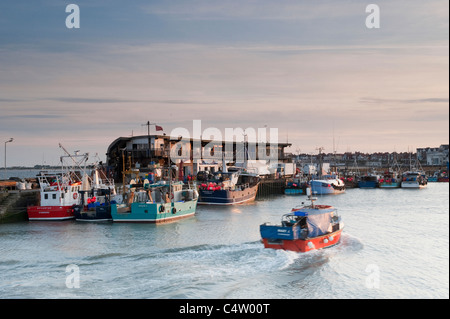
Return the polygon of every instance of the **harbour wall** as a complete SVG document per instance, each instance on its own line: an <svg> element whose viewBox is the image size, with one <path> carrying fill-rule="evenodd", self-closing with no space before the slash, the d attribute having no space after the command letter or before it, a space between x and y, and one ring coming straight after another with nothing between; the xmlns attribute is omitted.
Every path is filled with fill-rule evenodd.
<svg viewBox="0 0 450 319"><path fill-rule="evenodd" d="M286 180L285 178L282 178L278 179L262 179L258 188L257 197L258 198L262 198L267 197L273 195L277 195L284 194L284 189L286 184Z"/></svg>
<svg viewBox="0 0 450 319"><path fill-rule="evenodd" d="M32 190L24 190L20 191L16 190L5 192L0 193L0 223L12 222L28 220L27 213L27 207L32 205L36 205L39 201L39 190L34 189Z"/></svg>

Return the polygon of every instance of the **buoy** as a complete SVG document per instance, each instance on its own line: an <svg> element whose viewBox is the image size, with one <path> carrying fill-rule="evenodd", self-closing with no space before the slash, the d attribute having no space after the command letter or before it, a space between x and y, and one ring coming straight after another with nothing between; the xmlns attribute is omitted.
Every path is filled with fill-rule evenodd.
<svg viewBox="0 0 450 319"><path fill-rule="evenodd" d="M325 238L324 241L325 245L326 244L328 243L328 239Z"/></svg>
<svg viewBox="0 0 450 319"><path fill-rule="evenodd" d="M314 249L315 247L313 243L312 242L308 242L307 245L310 249Z"/></svg>
<svg viewBox="0 0 450 319"><path fill-rule="evenodd" d="M333 236L329 236L328 239L329 241L333 241L334 237L333 239Z"/></svg>

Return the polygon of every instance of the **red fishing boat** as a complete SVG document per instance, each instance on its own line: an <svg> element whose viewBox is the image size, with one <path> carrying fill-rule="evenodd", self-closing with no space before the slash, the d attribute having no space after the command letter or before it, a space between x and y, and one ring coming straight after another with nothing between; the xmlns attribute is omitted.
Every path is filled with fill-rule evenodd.
<svg viewBox="0 0 450 319"><path fill-rule="evenodd" d="M70 155L61 157L62 168L61 172L51 174L42 171L37 177L40 188L40 200L39 205L27 207L28 220L45 220L47 221L73 219L74 217L74 209L75 205L79 205L81 201L80 191L82 191L82 178L79 172L75 171L76 167L85 171L80 165L83 161L85 166L88 157L87 153L83 155ZM75 163L74 167L67 168L64 164L63 158L69 157ZM76 158L81 157L82 159L77 162Z"/></svg>
<svg viewBox="0 0 450 319"><path fill-rule="evenodd" d="M301 252L330 247L339 243L342 231L344 226L334 207L327 205L314 205L315 198L310 197L311 205L295 208L289 213L282 216L281 225L271 225L267 223L260 225L260 231L263 243L265 248L280 249Z"/></svg>

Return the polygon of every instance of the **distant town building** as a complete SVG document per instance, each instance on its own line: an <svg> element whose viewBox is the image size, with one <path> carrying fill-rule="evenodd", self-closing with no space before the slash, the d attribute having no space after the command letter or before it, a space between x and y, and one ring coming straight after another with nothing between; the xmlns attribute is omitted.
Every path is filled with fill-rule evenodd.
<svg viewBox="0 0 450 319"><path fill-rule="evenodd" d="M427 165L434 166L440 166L447 165L449 158L449 144L443 144L438 147L417 148L417 157L419 161Z"/></svg>

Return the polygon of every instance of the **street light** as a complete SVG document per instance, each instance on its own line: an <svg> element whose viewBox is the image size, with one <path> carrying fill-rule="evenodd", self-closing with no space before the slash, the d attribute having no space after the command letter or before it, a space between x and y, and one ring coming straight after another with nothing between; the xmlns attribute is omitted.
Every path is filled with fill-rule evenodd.
<svg viewBox="0 0 450 319"><path fill-rule="evenodd" d="M11 138L10 139L4 142L5 146L4 149L5 147L5 156L4 154L5 158L4 163L5 167L4 165L5 171L5 180L7 179L7 175L6 162L6 144L12 142L13 142L13 140L15 139Z"/></svg>

